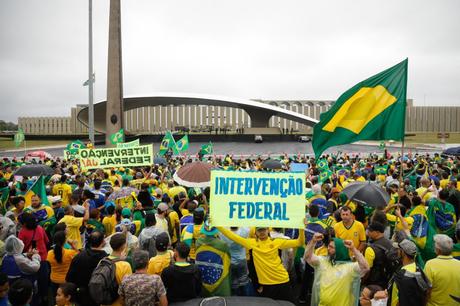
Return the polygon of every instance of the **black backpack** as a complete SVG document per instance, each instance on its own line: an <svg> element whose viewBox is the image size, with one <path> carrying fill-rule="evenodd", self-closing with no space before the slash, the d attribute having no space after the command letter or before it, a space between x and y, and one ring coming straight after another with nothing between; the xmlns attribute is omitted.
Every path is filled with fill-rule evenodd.
<svg viewBox="0 0 460 306"><path fill-rule="evenodd" d="M92 299L98 304L111 305L118 297L118 285L116 279L116 267L115 262L120 261L119 259L110 259L107 257L101 260L93 272L88 285L89 291Z"/></svg>
<svg viewBox="0 0 460 306"><path fill-rule="evenodd" d="M428 290L432 287L430 282L424 273L422 269L417 266L416 272L410 272L404 269L400 269L394 276L394 284L397 285L399 294L398 298L399 302L399 305L426 305L427 300L427 296Z"/></svg>
<svg viewBox="0 0 460 306"><path fill-rule="evenodd" d="M376 269L375 274L371 277L375 281L376 279L381 281L381 285L386 285L385 288L388 288L388 285L397 271L401 269L401 261L398 252L397 248L393 247L386 247L377 243L371 244L371 246L376 254L376 260L374 260L374 269ZM375 261L378 260L378 262Z"/></svg>
<svg viewBox="0 0 460 306"><path fill-rule="evenodd" d="M142 250L148 251L149 255L150 258L156 256L157 252L156 247L156 235L153 235L153 236L147 239L143 240L143 241L140 247L141 247Z"/></svg>

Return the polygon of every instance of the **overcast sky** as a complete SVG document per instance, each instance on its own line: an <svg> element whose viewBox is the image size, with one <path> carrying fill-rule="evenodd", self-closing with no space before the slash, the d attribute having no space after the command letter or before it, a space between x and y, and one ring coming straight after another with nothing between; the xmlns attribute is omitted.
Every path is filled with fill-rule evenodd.
<svg viewBox="0 0 460 306"><path fill-rule="evenodd" d="M320 99L333 100L356 83L409 57L408 98L413 98L416 105L460 105L460 0L443 1L399 0L373 1L363 0L309 1L234 0L230 1L206 1L186 0L182 1L122 0L122 27L124 96L152 94L156 92L173 92L211 94L232 97L258 99ZM87 87L82 86L88 75L88 0L0 0L0 119L16 122L18 116L70 116L70 107L88 102ZM108 42L108 0L93 0L94 52L94 69L96 73L95 101L105 100L106 95L107 48Z"/></svg>

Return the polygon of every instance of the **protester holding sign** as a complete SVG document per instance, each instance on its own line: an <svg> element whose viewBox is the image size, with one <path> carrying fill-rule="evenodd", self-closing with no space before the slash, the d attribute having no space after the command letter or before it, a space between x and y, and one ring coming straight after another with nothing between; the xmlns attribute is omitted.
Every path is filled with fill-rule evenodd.
<svg viewBox="0 0 460 306"><path fill-rule="evenodd" d="M244 238L225 228L219 226L219 229L223 235L237 243L252 251L256 271L260 287L258 290L261 296L280 300L293 301L293 295L289 280L289 275L284 267L279 254L279 250L299 247L304 245L305 242L304 227L300 227L298 239L293 240L279 239L272 239L269 235L269 229L266 227L256 227L256 238Z"/></svg>

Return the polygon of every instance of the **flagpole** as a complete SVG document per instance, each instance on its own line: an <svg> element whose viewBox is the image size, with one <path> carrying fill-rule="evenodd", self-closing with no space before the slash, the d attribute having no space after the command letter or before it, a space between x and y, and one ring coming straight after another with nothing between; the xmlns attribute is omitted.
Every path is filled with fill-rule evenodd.
<svg viewBox="0 0 460 306"><path fill-rule="evenodd" d="M89 25L88 48L88 53L89 57L88 66L88 78L89 82L88 87L89 92L88 95L89 102L88 109L89 131L89 138L90 142L94 145L95 140L94 131L94 121L93 90L94 81L93 72L93 48L92 43L93 45L92 24L92 0L89 0Z"/></svg>
<svg viewBox="0 0 460 306"><path fill-rule="evenodd" d="M404 148L405 142L403 137L402 141L401 150L401 155L400 172L400 181L402 185L403 182L403 162L404 152Z"/></svg>

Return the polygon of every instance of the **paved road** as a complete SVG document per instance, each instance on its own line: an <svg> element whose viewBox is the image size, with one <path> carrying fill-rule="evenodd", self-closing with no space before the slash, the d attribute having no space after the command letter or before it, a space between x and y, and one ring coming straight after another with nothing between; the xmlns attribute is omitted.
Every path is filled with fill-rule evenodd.
<svg viewBox="0 0 460 306"><path fill-rule="evenodd" d="M219 155L232 154L237 156L240 155L265 155L269 154L273 155L277 155L285 153L291 154L295 154L299 153L312 155L313 153L311 143L287 142L268 142L259 144L242 142L214 142L214 154ZM353 144L334 147L325 152L329 152L336 153L337 151L346 152L353 154L362 153L382 153L378 146L372 145L367 145ZM9 152L0 152L0 157L8 157L15 156L20 157L24 155L24 151ZM44 150L55 156L62 156L64 147L57 148L49 148ZM188 152L190 154L196 154L203 143L191 143ZM434 152L440 150L432 149L412 149L412 153L421 152ZM390 147L387 149L391 152L397 152L401 149L394 147ZM158 151L159 143L154 143L154 151ZM29 152L33 150L28 150Z"/></svg>

